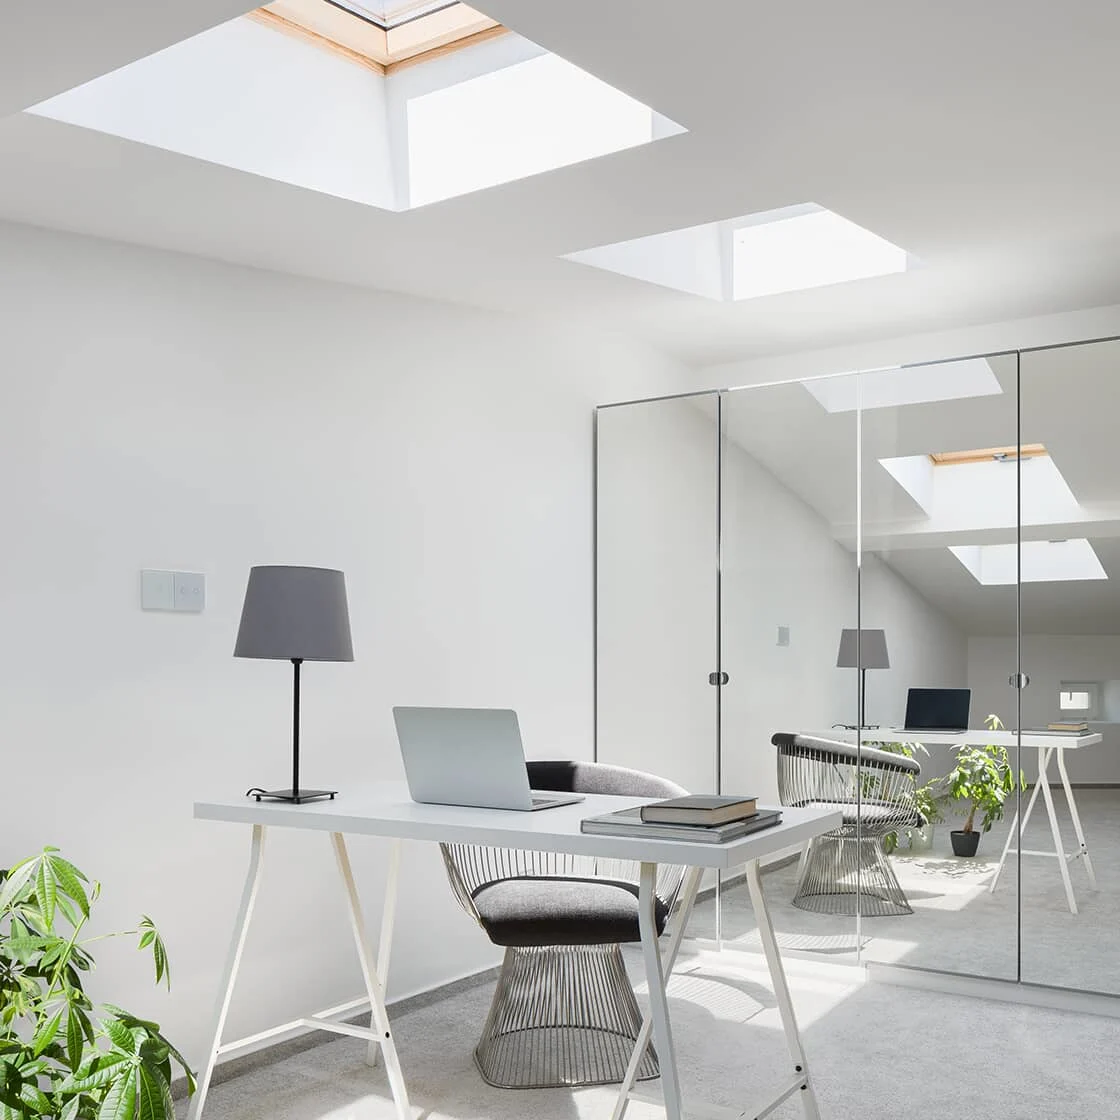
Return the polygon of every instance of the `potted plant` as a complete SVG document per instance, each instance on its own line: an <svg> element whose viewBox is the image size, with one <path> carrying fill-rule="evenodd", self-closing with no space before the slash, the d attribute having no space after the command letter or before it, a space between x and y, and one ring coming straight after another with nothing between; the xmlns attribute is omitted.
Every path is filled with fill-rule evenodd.
<svg viewBox="0 0 1120 1120"><path fill-rule="evenodd" d="M161 1033L158 1025L110 1004L95 1007L83 989L83 975L94 966L87 945L105 937L136 935L139 949L152 951L157 983L170 980L164 944L151 920L144 916L136 930L81 939L100 888L53 848L48 849L0 873L0 1120L175 1120L170 1087L173 1061L186 1073L188 1094L194 1092L194 1079L182 1056Z"/></svg>
<svg viewBox="0 0 1120 1120"><path fill-rule="evenodd" d="M981 833L989 831L993 823L1003 818L1006 798L1018 788L1006 747L994 745L976 746L965 744L957 749L954 768L942 781L947 797L962 806L965 817L962 829L950 832L954 854L971 858L976 853ZM987 728L993 731L1004 729L998 715L991 714L985 721ZM1020 774L1018 784L1026 788L1025 778Z"/></svg>

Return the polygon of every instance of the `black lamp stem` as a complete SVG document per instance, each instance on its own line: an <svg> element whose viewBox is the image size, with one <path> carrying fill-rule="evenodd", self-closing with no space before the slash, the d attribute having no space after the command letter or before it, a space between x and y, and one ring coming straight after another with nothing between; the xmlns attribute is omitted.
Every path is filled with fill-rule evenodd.
<svg viewBox="0 0 1120 1120"><path fill-rule="evenodd" d="M296 800L299 796L299 747L300 725L300 670L302 659L298 658L292 658L293 670L293 760L292 793Z"/></svg>

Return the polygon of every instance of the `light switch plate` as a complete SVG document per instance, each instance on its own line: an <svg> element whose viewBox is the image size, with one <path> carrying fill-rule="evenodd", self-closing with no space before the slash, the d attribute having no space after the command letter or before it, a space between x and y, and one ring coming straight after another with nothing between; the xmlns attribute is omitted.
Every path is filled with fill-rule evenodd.
<svg viewBox="0 0 1120 1120"><path fill-rule="evenodd" d="M203 573L180 572L173 572L173 607L174 611L203 612L205 604L205 577Z"/></svg>
<svg viewBox="0 0 1120 1120"><path fill-rule="evenodd" d="M780 647L788 647L790 644L790 626L780 625L777 628L777 645Z"/></svg>
<svg viewBox="0 0 1120 1120"><path fill-rule="evenodd" d="M141 609L146 610L161 610L170 611L174 609L173 588L173 573L159 570L141 570Z"/></svg>

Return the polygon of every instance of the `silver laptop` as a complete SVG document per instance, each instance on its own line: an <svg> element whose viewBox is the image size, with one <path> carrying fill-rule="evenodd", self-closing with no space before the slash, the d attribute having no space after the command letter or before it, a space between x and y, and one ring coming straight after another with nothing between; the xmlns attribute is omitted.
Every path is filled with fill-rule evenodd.
<svg viewBox="0 0 1120 1120"><path fill-rule="evenodd" d="M516 712L506 709L393 707L393 713L410 793L415 802L528 811L544 809L582 801L581 795L530 791L522 742Z"/></svg>

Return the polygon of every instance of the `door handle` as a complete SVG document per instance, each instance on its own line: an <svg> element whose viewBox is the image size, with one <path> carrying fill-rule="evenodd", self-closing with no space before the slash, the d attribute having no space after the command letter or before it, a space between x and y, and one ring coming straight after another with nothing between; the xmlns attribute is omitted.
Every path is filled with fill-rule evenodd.
<svg viewBox="0 0 1120 1120"><path fill-rule="evenodd" d="M725 672L713 672L709 674L709 684L717 687L725 685L729 682L729 675Z"/></svg>

